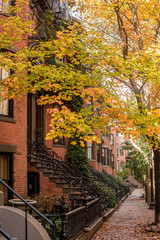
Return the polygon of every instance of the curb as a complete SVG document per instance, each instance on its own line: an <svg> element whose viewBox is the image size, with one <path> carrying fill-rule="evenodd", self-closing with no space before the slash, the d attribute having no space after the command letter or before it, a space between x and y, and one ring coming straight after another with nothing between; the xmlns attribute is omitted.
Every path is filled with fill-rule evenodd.
<svg viewBox="0 0 160 240"><path fill-rule="evenodd" d="M107 221L113 214L116 210L118 210L121 205L126 199L126 197L127 199L130 194L127 194L126 196L121 199L121 200L114 208L110 209L108 209L110 210L106 212L103 217L103 221L106 222L107 222Z"/></svg>

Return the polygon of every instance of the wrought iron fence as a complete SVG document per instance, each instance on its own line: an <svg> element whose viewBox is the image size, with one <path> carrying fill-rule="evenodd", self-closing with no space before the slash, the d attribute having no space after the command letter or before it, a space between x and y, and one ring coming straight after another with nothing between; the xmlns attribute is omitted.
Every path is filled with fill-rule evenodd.
<svg viewBox="0 0 160 240"><path fill-rule="evenodd" d="M67 240L81 232L86 227L90 224L97 218L101 215L101 206L99 198L94 200L90 199L81 199L73 202L69 202L67 204L63 196L62 201L59 206L54 206L51 213L43 214L36 209L36 208L31 205L17 193L8 185L4 181L0 179L0 183L4 186L10 191L24 203L25 207L24 212L25 210L25 231L24 235L26 240L28 240L28 213L30 214L38 220L46 230L50 236L51 240ZM0 228L0 233L8 239L12 240L9 235L8 235ZM73 208L77 208L71 211L68 210Z"/></svg>
<svg viewBox="0 0 160 240"><path fill-rule="evenodd" d="M65 225L66 231L66 236L68 240L74 236L75 237L83 231L85 227L87 227L97 219L101 214L101 206L99 198L95 199L90 202L85 204L85 206L80 207L65 214L66 226Z"/></svg>
<svg viewBox="0 0 160 240"><path fill-rule="evenodd" d="M105 208L109 207L110 203L109 198L111 199L109 195L112 189L112 194L118 195L115 197L118 201L122 198L122 194L124 186L115 178L108 174L101 173L98 171L90 168L90 170L92 177L88 178L85 177L76 169L69 163L65 161L60 157L51 149L46 147L43 143L33 142L28 141L28 157L31 159L36 159L33 161L38 162L39 168L45 169L52 170L55 175L61 180L63 180L67 183L72 184L76 191L81 192L81 197L89 196L94 199L98 197L101 199L101 203L103 204ZM118 186L120 190L116 191Z"/></svg>

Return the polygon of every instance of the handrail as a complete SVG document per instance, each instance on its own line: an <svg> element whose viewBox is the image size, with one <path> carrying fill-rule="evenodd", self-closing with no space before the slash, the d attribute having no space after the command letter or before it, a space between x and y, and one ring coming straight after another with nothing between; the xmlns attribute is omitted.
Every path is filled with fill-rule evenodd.
<svg viewBox="0 0 160 240"><path fill-rule="evenodd" d="M13 193L15 195L24 203L25 203L25 224L26 228L25 226L26 234L25 232L26 236L26 240L27 240L27 206L31 209L40 217L45 221L53 228L54 228L54 227L53 223L40 212L34 207L30 204L16 192L7 184L1 179L0 178L0 183Z"/></svg>
<svg viewBox="0 0 160 240"><path fill-rule="evenodd" d="M38 160L42 165L42 167L45 167L53 170L53 173L56 169L56 173L57 175L61 175L63 176L59 176L69 182L73 180L74 182L74 186L79 190L80 190L82 196L86 197L87 192L90 196L99 197L100 197L101 201L102 204L106 207L108 207L109 202L107 201L108 193L104 190L103 189L104 185L112 189L114 194L116 195L117 193L117 186L124 188L118 181L111 176L105 176L101 173L94 169L90 168L91 178L82 175L79 170L76 169L72 164L65 161L54 152L53 149L49 148L45 145L42 143L34 142L32 143L29 139L28 141L28 155L29 157L36 156ZM109 180L112 178L112 181ZM58 160L60 159L61 161Z"/></svg>
<svg viewBox="0 0 160 240"><path fill-rule="evenodd" d="M11 240L13 239L4 231L0 228L0 234L2 234L6 239Z"/></svg>
<svg viewBox="0 0 160 240"><path fill-rule="evenodd" d="M30 204L17 193L8 185L2 180L0 178L0 183L1 183L6 187L14 194L23 202L34 211L42 218L46 221L51 225L53 225L45 216L34 207Z"/></svg>

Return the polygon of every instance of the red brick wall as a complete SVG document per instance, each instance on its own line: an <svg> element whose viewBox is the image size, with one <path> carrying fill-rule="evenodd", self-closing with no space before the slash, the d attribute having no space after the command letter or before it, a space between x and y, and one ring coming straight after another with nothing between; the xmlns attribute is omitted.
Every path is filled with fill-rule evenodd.
<svg viewBox="0 0 160 240"><path fill-rule="evenodd" d="M31 172L38 172L40 173L39 177L40 189L40 194L45 195L47 195L55 193L61 195L63 194L63 190L61 188L57 188L55 183L53 183L49 182L49 178L47 177L43 177L43 173L38 171L35 167L30 167L29 162L28 165L28 171Z"/></svg>
<svg viewBox="0 0 160 240"><path fill-rule="evenodd" d="M13 172L14 188L18 193L23 195L25 198L27 195L27 95L23 95L23 96L22 100L16 101L14 101L14 112L13 110L15 123L1 121L0 124L0 143L4 144L15 145L17 146L17 152L14 154L13 159Z"/></svg>
<svg viewBox="0 0 160 240"><path fill-rule="evenodd" d="M13 186L15 190L16 191L24 197L28 196L27 195L27 95L23 95L21 100L14 101L14 107L13 112L15 123L10 122L6 122L1 119L0 124L0 143L3 144L16 145L17 149L17 151L13 156ZM19 43L15 43L15 49L22 49L23 47L28 45L28 38L26 34L25 38L23 35L22 38L23 40ZM8 16L4 16L1 13L0 18L4 19L8 18ZM2 30L4 29L0 28L0 32L4 31Z"/></svg>

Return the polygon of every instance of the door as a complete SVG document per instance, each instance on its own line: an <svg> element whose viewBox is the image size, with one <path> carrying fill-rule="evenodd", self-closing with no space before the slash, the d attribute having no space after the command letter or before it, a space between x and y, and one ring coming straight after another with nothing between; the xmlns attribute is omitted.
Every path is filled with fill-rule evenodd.
<svg viewBox="0 0 160 240"><path fill-rule="evenodd" d="M9 184L9 162L10 158L9 160L9 155L0 155L0 179L2 179L5 183ZM8 191L6 187L4 187L1 183L0 186L0 191L3 191L4 193L4 202L7 203L8 199Z"/></svg>
<svg viewBox="0 0 160 240"><path fill-rule="evenodd" d="M35 172L28 172L28 196L34 197L34 196L39 194L39 173Z"/></svg>

